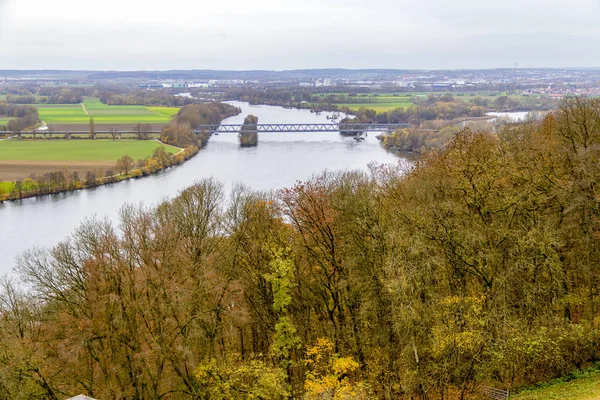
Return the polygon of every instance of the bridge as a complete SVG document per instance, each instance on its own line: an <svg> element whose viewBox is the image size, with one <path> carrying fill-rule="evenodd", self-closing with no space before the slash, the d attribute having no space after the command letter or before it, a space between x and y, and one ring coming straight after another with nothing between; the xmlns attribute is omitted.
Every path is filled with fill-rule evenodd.
<svg viewBox="0 0 600 400"><path fill-rule="evenodd" d="M237 124L205 125L199 125L196 130L197 132L226 133L240 132L245 125L247 130L255 131L259 133L264 132L291 133L296 132L330 132L357 133L372 131L391 132L408 126L408 124L397 123L395 124L375 123L368 124L347 124L325 123L316 123L314 124L261 124L251 125Z"/></svg>
<svg viewBox="0 0 600 400"><path fill-rule="evenodd" d="M246 125L242 124L200 125L196 128L196 133L202 132L217 133L231 133L240 132L244 126L250 131L280 133L317 132L339 132L353 135L365 132L392 132L398 129L407 127L409 124L399 123L364 123L348 124L326 123L316 123L312 124L266 124ZM50 130L42 131L38 130L18 133L18 136L24 136L39 135L45 137L48 135L55 138L62 135L66 137L88 135L89 131ZM138 133L131 131L119 131L117 135L135 135ZM109 135L111 132L104 130L97 130L94 134L101 135ZM0 134L15 134L15 132L0 132ZM152 131L148 134L155 134L160 133L160 131Z"/></svg>

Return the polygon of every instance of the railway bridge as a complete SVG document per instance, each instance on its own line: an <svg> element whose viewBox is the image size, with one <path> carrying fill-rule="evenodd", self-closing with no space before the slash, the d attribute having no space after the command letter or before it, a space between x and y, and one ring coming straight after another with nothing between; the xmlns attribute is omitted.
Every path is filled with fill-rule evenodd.
<svg viewBox="0 0 600 400"><path fill-rule="evenodd" d="M201 132L218 133L229 133L240 132L244 130L248 131L280 133L313 132L338 132L352 134L357 134L370 131L391 132L408 126L408 124L396 123L397 124L381 123L364 123L348 124L326 123L316 123L312 124L263 124L249 125L239 124L199 125L196 130L197 133Z"/></svg>
<svg viewBox="0 0 600 400"><path fill-rule="evenodd" d="M266 132L277 133L323 132L339 132L345 135L357 135L367 132L391 132L408 126L408 124L400 123L370 123L342 124L334 123L290 124L284 123L282 124L265 124L247 125L241 124L199 125L195 130L197 134L201 132L209 132L210 134L242 132L242 130L253 131L260 133ZM49 130L45 131L38 130L17 133L13 132L0 132L0 134L17 134L18 137L25 136L39 136L53 138L63 137L68 138L75 136L84 136L90 133L86 131ZM123 135L131 136L136 134L136 132L130 131L121 131L117 133L119 138ZM103 130L97 130L94 134L109 135L111 132ZM155 134L161 131L153 131L148 133Z"/></svg>

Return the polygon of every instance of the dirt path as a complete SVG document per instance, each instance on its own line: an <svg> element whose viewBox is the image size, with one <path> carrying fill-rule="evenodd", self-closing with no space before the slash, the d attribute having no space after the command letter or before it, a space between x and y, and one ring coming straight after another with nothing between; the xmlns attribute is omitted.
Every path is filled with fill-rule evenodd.
<svg viewBox="0 0 600 400"><path fill-rule="evenodd" d="M69 173L78 172L83 178L88 171L95 171L98 175L103 176L105 171L113 168L115 163L109 162L61 161L37 161L15 160L0 160L0 181L9 181L28 178L33 174L40 176L46 173L66 169Z"/></svg>
<svg viewBox="0 0 600 400"><path fill-rule="evenodd" d="M89 114L86 108L85 107L84 103L81 103L82 108L87 116L88 114L89 116Z"/></svg>
<svg viewBox="0 0 600 400"><path fill-rule="evenodd" d="M170 145L167 144L162 142L158 139L153 139L157 142L166 147L168 147L179 150L175 155L180 153L184 151L185 151L185 149Z"/></svg>

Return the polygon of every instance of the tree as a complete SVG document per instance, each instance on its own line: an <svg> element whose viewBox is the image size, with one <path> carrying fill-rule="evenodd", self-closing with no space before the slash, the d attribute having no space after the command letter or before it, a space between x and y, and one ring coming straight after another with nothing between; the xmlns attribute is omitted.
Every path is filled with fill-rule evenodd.
<svg viewBox="0 0 600 400"><path fill-rule="evenodd" d="M169 155L166 151L164 146L159 146L161 147L158 147L153 151L152 158L156 160L156 161L160 167L160 168L164 168L168 165Z"/></svg>
<svg viewBox="0 0 600 400"><path fill-rule="evenodd" d="M133 167L134 167L135 163L135 162L132 157L126 155L118 159L118 160L115 167L120 173L125 173L126 176Z"/></svg>
<svg viewBox="0 0 600 400"><path fill-rule="evenodd" d="M143 140L147 140L149 137L150 133L152 130L152 126L149 124L145 124L141 126L141 137Z"/></svg>
<svg viewBox="0 0 600 400"><path fill-rule="evenodd" d="M118 135L119 134L117 129L113 128L111 128L110 130L109 128L110 135L111 133L112 140L116 140L116 138Z"/></svg>
<svg viewBox="0 0 600 400"><path fill-rule="evenodd" d="M92 117L90 117L89 122L89 137L90 139L94 139L96 138L95 125L94 118Z"/></svg>
<svg viewBox="0 0 600 400"><path fill-rule="evenodd" d="M86 186L91 187L93 187L97 185L98 184L96 174L92 171L87 171L85 178L85 182Z"/></svg>
<svg viewBox="0 0 600 400"><path fill-rule="evenodd" d="M137 123L134 129L134 131L138 140L142 140L144 137L143 138L144 132L144 127L141 123Z"/></svg>

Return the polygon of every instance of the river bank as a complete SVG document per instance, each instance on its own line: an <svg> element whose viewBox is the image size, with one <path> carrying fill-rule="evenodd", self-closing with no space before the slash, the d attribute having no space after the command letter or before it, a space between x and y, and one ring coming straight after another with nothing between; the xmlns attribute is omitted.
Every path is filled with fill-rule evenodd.
<svg viewBox="0 0 600 400"><path fill-rule="evenodd" d="M169 154L164 151L155 152L152 156L144 159L145 166L138 165L125 172L100 176L94 171L89 170L81 180L77 172L69 173L68 168L58 169L53 172L47 173L39 177L32 175L33 178L11 182L0 182L0 202L19 200L34 197L76 191L104 185L112 184L131 179L137 179L154 174L170 167L180 165L198 153L198 146L189 146L184 149L163 143L164 146L179 150L176 154Z"/></svg>

